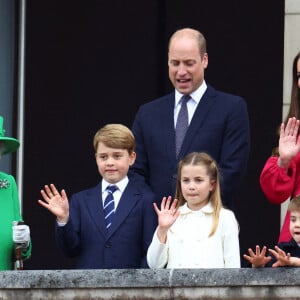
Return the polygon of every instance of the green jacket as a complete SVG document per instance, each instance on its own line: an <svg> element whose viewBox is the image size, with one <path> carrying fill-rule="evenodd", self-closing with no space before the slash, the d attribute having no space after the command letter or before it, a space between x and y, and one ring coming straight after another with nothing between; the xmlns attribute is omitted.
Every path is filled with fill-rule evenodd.
<svg viewBox="0 0 300 300"><path fill-rule="evenodd" d="M14 177L10 175L0 172L0 270L9 270L13 269L14 253L14 243L12 237L12 221L21 221L22 219L20 211L20 207L17 186ZM31 242L30 245L27 249L24 249L22 255L24 260L25 259L29 258L31 254Z"/></svg>

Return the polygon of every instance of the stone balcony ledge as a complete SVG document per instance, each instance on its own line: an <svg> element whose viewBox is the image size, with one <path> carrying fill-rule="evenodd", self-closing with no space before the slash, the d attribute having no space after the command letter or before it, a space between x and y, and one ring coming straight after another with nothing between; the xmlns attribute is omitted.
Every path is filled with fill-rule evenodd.
<svg viewBox="0 0 300 300"><path fill-rule="evenodd" d="M300 299L300 268L264 268L258 269L243 268L239 269L161 269L157 270L143 269L87 270L48 270L0 271L0 299L76 299L114 299L123 300L132 299L141 300L176 299L180 300L187 299L272 299Z"/></svg>

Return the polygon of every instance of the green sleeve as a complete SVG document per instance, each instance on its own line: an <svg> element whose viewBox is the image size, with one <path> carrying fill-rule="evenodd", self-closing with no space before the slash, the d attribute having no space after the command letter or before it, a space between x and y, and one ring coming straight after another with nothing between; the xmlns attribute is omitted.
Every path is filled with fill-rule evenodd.
<svg viewBox="0 0 300 300"><path fill-rule="evenodd" d="M25 260L29 258L30 258L32 249L32 243L31 240L29 246L24 249L23 248L22 255L23 260Z"/></svg>
<svg viewBox="0 0 300 300"><path fill-rule="evenodd" d="M12 190L12 194L14 206L14 210L15 220L18 221L22 221L22 217L20 211L20 203L19 199L17 186L15 180L13 176L11 176ZM31 240L29 246L22 250L22 257L24 260L29 258L31 255L32 247L32 245Z"/></svg>

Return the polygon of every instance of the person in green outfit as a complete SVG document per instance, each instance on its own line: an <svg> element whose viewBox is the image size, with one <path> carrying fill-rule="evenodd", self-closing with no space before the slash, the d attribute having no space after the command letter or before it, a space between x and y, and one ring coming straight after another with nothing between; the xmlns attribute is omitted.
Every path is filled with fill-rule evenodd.
<svg viewBox="0 0 300 300"><path fill-rule="evenodd" d="M12 263L16 261L19 265L24 260L30 257L31 253L31 243L29 226L24 224L20 224L22 221L17 187L16 182L13 176L2 172L0 172L0 270L21 269L22 266ZM0 115L0 160L3 155L16 151L20 144L18 140L10 137L5 137L5 131L3 128L3 117ZM15 255L15 247L17 244L21 249L21 259L18 260Z"/></svg>

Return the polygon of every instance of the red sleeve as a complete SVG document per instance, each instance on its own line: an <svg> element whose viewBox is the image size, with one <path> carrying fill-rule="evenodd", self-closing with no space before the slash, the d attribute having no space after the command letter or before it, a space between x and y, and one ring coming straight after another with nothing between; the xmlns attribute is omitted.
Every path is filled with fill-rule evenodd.
<svg viewBox="0 0 300 300"><path fill-rule="evenodd" d="M272 203L276 204L280 204L287 200L292 194L294 190L296 171L296 163L295 159L292 160L287 170L286 169L279 167L277 163L279 157L275 156L271 156L267 161L261 173L260 178L260 184L263 191L268 200Z"/></svg>

